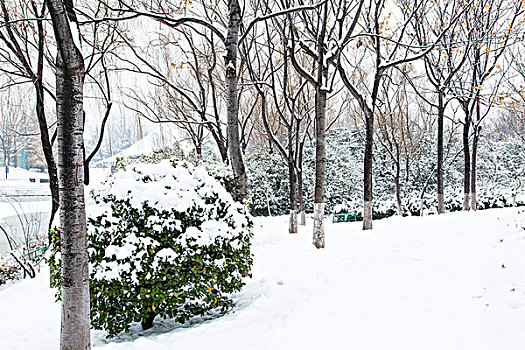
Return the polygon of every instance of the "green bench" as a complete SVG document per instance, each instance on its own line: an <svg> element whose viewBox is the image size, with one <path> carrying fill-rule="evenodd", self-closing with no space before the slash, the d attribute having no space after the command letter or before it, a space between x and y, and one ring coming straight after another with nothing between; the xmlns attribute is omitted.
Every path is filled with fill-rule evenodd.
<svg viewBox="0 0 525 350"><path fill-rule="evenodd" d="M351 212L349 213L337 213L339 214L334 213L333 216L333 223L348 222L353 222L357 221L357 213L355 212Z"/></svg>

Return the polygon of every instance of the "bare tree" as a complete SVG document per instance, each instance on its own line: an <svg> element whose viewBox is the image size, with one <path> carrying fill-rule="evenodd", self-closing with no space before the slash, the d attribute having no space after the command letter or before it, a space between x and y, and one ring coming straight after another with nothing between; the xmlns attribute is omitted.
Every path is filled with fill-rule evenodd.
<svg viewBox="0 0 525 350"><path fill-rule="evenodd" d="M402 200L402 178L404 173L406 178L408 179L414 155L418 150L419 146L418 139L424 136L418 124L420 122L417 115L413 115L408 111L417 104L411 97L407 80L404 77L409 74L410 65L406 65L398 67L399 71L394 71L390 74L389 78L382 81L379 94L380 100L377 116L378 121L376 130L377 138L382 149L385 150L393 165L392 175L395 186L395 193L398 215L404 215Z"/></svg>
<svg viewBox="0 0 525 350"><path fill-rule="evenodd" d="M71 1L46 0L52 20L57 48L56 69L56 98L58 138L60 206L61 238L61 258L62 264L61 273L62 315L60 345L61 350L91 349L90 328L90 306L88 260L84 190L84 147L83 132L84 128L83 95L85 72L84 59L76 43L77 18Z"/></svg>
<svg viewBox="0 0 525 350"><path fill-rule="evenodd" d="M457 23L457 17L450 19L449 24L433 42L423 46L417 44L414 34L409 31L409 24L416 16L421 17L428 11L425 1L400 2L398 8L403 17L397 21L392 18L392 13L386 13L385 0L371 1L366 9L361 27L360 39L343 54L337 64L340 75L345 86L358 103L365 117L366 131L364 165L364 186L363 229L367 230L372 228L372 200L373 196L372 185L373 152L374 134L374 120L377 109L379 89L381 82L390 70L399 65L419 60L434 49L445 33ZM365 76L358 74L363 71L356 68L364 62L374 62L370 69L364 71Z"/></svg>
<svg viewBox="0 0 525 350"><path fill-rule="evenodd" d="M324 248L325 244L324 221L324 191L326 155L325 146L325 136L327 127L326 118L326 109L327 97L333 86L335 75L331 70L333 64L338 58L341 52L350 40L357 23L364 0L350 3L339 2L335 3L324 2L314 11L302 13L294 19L289 16L288 28L291 38L289 48L291 61L294 68L315 90L315 129L316 151L316 165L314 207L314 221L313 244L318 248ZM309 67L304 67L298 58L300 54L308 57ZM329 18L335 18L335 21L329 21ZM280 33L285 34L283 28ZM284 5L289 6L289 2Z"/></svg>
<svg viewBox="0 0 525 350"><path fill-rule="evenodd" d="M243 53L252 82L258 94L261 107L261 119L264 132L268 138L271 145L275 147L288 168L289 184L289 202L290 208L289 233L298 233L298 196L302 206L301 223L304 224L304 202L302 198L302 177L298 175L303 171L298 162L302 157L307 132L303 132L304 128L309 129L311 109L307 100L309 84L290 67L289 53L287 49L289 40L287 35L281 36L280 29L287 31L289 27L288 22L289 18L275 19L276 30L266 23L265 29L266 35L254 31L253 38L248 45L242 45ZM260 36L262 43L256 42Z"/></svg>
<svg viewBox="0 0 525 350"><path fill-rule="evenodd" d="M443 175L444 171L444 132L445 112L451 100L451 85L452 81L460 71L467 60L470 46L465 44L470 40L471 34L465 26L458 26L457 30L446 31L443 35L443 31L449 24L449 20L463 11L464 15L459 20L462 25L468 20L467 14L464 10L465 6L471 6L467 3L452 1L439 3L423 16L416 15L411 23L414 28L414 33L419 45L424 46L435 41L441 35L440 44L433 50L429 52L423 57L426 81L430 83L431 89L426 89L422 84L414 88L419 97L437 112L437 152L436 167L437 189L437 210L439 215L445 212ZM436 96L437 101L429 99L424 95L428 92Z"/></svg>
<svg viewBox="0 0 525 350"><path fill-rule="evenodd" d="M223 45L225 51L224 60L224 83L226 99L227 129L227 142L230 161L236 181L237 200L242 201L246 198L248 191L246 173L242 153L239 116L239 98L240 94L238 84L240 77L238 63L238 58L239 45L243 42L250 31L259 23L275 17L297 12L315 9L319 5L302 5L295 7L291 7L265 15L259 15L255 13L249 21L245 21L246 12L242 8L238 0L227 0L224 13L222 3L216 4L201 3L193 12L183 3L179 6L161 3L128 3L120 0L117 5L105 4L116 13L118 17L108 18L98 18L94 16L87 21L122 20L143 16L151 18L173 29L182 26L187 26L196 31L206 27L217 37L217 41Z"/></svg>
<svg viewBox="0 0 525 350"><path fill-rule="evenodd" d="M465 70L455 77L452 88L456 99L459 103L464 113L464 120L461 121L463 128L464 179L463 183L464 191L463 210L476 209L476 174L477 148L481 130L481 124L487 115L494 102L494 98L502 80L500 71L500 76L494 78L494 73L499 69L502 56L509 45L521 39L514 32L523 12L523 3L519 1L511 2L502 0L498 1L476 0L469 13L465 26L471 34L466 45L470 45L469 54L469 65L472 69ZM482 112L482 105L486 107Z"/></svg>
<svg viewBox="0 0 525 350"><path fill-rule="evenodd" d="M157 88L154 94L145 96L134 90L129 92L128 97L135 101L140 108L128 107L147 119L155 123L174 123L188 134L195 147L198 155L201 151L202 145L209 132L215 142L222 160L228 163L228 150L225 132L225 123L221 120L223 85L217 82L221 79L219 71L223 69L222 64L219 60L216 48L216 37L212 32L205 28L201 31L194 32L186 27L177 27L169 33L161 35L158 41L150 43L152 49L160 51L160 62L153 62L148 52L143 53L124 32L120 34L122 38L132 53L132 59L123 54L118 54L118 60L124 65L117 69L152 77Z"/></svg>
<svg viewBox="0 0 525 350"><path fill-rule="evenodd" d="M36 96L35 108L39 126L40 139L46 162L50 179L50 187L52 198L52 206L49 227L49 231L59 206L59 189L57 168L52 146L52 141L49 131L49 125L45 111L45 91L53 95L46 87L44 83L44 66L46 58L46 30L44 24L46 6L44 2L38 4L36 0L32 0L28 3L20 1L9 7L5 0L0 0L0 5L2 9L3 25L0 29L0 41L6 46L0 47L0 55L3 59L4 63L2 70L11 78L12 84L19 84L24 81L33 83ZM15 15L15 19L12 19L15 9L22 12ZM20 18L33 20L16 21Z"/></svg>

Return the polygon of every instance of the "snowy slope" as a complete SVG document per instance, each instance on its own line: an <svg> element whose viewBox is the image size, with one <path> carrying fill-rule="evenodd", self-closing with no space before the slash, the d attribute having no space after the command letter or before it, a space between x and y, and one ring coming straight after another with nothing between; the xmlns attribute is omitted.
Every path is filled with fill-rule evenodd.
<svg viewBox="0 0 525 350"><path fill-rule="evenodd" d="M525 232L525 212L515 208L466 213L452 213L441 216L397 218L376 221L374 231L360 231L360 223L327 224L327 249L318 251L311 244L311 226L301 227L299 235L287 235L287 217L257 219L253 250L255 255L254 275L243 291L235 296L239 308L225 316L194 321L191 325L179 325L169 320L156 320L154 328L139 337L138 333L122 336L111 342L105 341L103 332L95 331L93 337L94 349L376 349L519 350L525 348ZM44 272L35 280L21 282L0 291L0 349L56 349L58 345L59 319L59 305L53 303L53 294L48 288L48 276Z"/></svg>

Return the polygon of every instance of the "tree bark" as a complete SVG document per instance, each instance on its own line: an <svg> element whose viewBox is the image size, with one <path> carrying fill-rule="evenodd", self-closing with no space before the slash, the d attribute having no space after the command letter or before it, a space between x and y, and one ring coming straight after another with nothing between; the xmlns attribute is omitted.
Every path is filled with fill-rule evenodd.
<svg viewBox="0 0 525 350"><path fill-rule="evenodd" d="M226 41L225 40L226 51L225 61L226 67L226 79L225 79L227 95L227 133L229 154L233 172L236 180L236 199L241 202L245 200L247 196L247 180L240 142L238 113L239 109L238 92L238 79L236 63L237 62L239 30L241 21L241 11L238 0L228 0L229 20Z"/></svg>
<svg viewBox="0 0 525 350"><path fill-rule="evenodd" d="M65 66L60 56L57 60L57 100L59 167L59 189L61 198L59 211L61 226L62 293L62 310L61 349L90 349L90 314L89 283L85 209L83 175L83 123L82 119L83 97L83 65L71 69Z"/></svg>
<svg viewBox="0 0 525 350"><path fill-rule="evenodd" d="M443 176L444 172L443 168L444 154L444 144L443 140L444 130L444 107L443 94L440 90L438 93L438 119L437 142L437 206L438 214L445 214L444 195Z"/></svg>
<svg viewBox="0 0 525 350"><path fill-rule="evenodd" d="M403 215L402 201L401 198L401 194L400 173L400 169L399 158L396 164L395 184L396 196L396 201L398 213L399 217Z"/></svg>
<svg viewBox="0 0 525 350"><path fill-rule="evenodd" d="M372 203L372 196L373 192L372 185L373 187L372 180L373 154L374 119L373 112L369 110L365 109L366 132L365 143L364 166L364 195L363 218L363 230L367 230L372 229L373 216Z"/></svg>
<svg viewBox="0 0 525 350"><path fill-rule="evenodd" d="M305 208L303 194L303 184L302 171L300 168L298 171L298 191L299 197L300 215L300 219L299 224L304 226L305 224L306 226L306 221ZM302 154L300 157L300 163L302 160Z"/></svg>
<svg viewBox="0 0 525 350"><path fill-rule="evenodd" d="M325 165L326 159L325 130L326 124L325 120L326 114L326 101L327 93L318 85L316 88L316 102L315 106L316 110L316 161L315 184L314 207L314 221L313 244L318 248L325 248L324 218L324 195Z"/></svg>
<svg viewBox="0 0 525 350"><path fill-rule="evenodd" d="M86 350L91 348L90 337L90 307L88 261L84 191L83 118L83 104L84 64L83 57L74 42L69 21L75 18L73 8L66 9L64 3L59 0L47 0L57 44L56 81L58 144L59 190L61 200L59 210L61 226L61 250L62 272L61 280L62 308L60 346L60 350Z"/></svg>
<svg viewBox="0 0 525 350"><path fill-rule="evenodd" d="M295 164L289 160L289 183L290 209L289 234L294 234L298 232L297 213L297 183L295 169Z"/></svg>
<svg viewBox="0 0 525 350"><path fill-rule="evenodd" d="M473 134L472 152L470 180L470 191L471 209L475 211L477 208L476 185L477 150L479 135L479 129L476 127L474 127Z"/></svg>
<svg viewBox="0 0 525 350"><path fill-rule="evenodd" d="M463 142L464 164L464 174L463 189L464 193L463 208L464 212L469 210L469 203L470 181L470 154L469 139L470 123L470 119L466 116L465 120L465 124L463 126ZM465 112L468 113L468 111Z"/></svg>

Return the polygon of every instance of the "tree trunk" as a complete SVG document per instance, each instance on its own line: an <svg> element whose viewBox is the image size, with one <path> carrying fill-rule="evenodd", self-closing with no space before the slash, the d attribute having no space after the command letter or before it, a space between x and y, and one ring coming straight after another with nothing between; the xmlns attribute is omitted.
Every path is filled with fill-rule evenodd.
<svg viewBox="0 0 525 350"><path fill-rule="evenodd" d="M365 109L366 130L364 164L364 195L363 218L363 230L367 230L372 229L373 216L372 203L372 177L373 155L374 118L373 113L371 110Z"/></svg>
<svg viewBox="0 0 525 350"><path fill-rule="evenodd" d="M316 101L315 105L316 111L315 115L316 119L316 160L314 210L313 244L318 248L325 248L324 218L324 192L325 170L326 155L325 144L325 125L326 99L327 95L326 91L322 90L321 86L317 86L316 90Z"/></svg>
<svg viewBox="0 0 525 350"><path fill-rule="evenodd" d="M290 212L289 233L291 234L298 233L297 220L297 184L295 170L295 164L289 160L289 179L290 185L289 189L290 203Z"/></svg>
<svg viewBox="0 0 525 350"><path fill-rule="evenodd" d="M266 191L266 195L267 211L268 217L269 217L273 216L271 214L270 197L270 190L268 180L268 176L266 171L265 173L265 181Z"/></svg>
<svg viewBox="0 0 525 350"><path fill-rule="evenodd" d="M304 226L306 223L305 210L303 194L303 187L302 170L298 169L298 191L299 197L300 215L300 219L299 224Z"/></svg>
<svg viewBox="0 0 525 350"><path fill-rule="evenodd" d="M477 127L474 127L472 148L471 171L470 176L471 174L470 181L470 191L471 209L475 211L477 209L476 186L476 182L477 150L479 134L479 131Z"/></svg>
<svg viewBox="0 0 525 350"><path fill-rule="evenodd" d="M444 144L443 140L444 128L444 115L443 94L440 90L438 97L438 114L437 149L437 201L438 205L437 206L438 214L442 214L445 213L444 196L443 175L444 173L443 166L443 158Z"/></svg>
<svg viewBox="0 0 525 350"><path fill-rule="evenodd" d="M82 115L83 83L83 64L73 69L66 67L60 56L57 60L57 106L59 162L60 217L61 229L62 287L62 312L61 349L90 349L90 316L89 283L85 209L83 175L83 119Z"/></svg>
<svg viewBox="0 0 525 350"><path fill-rule="evenodd" d="M469 208L469 203L470 181L470 158L469 139L470 119L466 115L465 122L463 129L463 142L464 164L464 184L463 182L464 191L463 210L468 212Z"/></svg>
<svg viewBox="0 0 525 350"><path fill-rule="evenodd" d="M156 313L152 311L150 311L149 310L148 315L146 318L142 319L141 324L143 330L147 330L153 327L153 323L155 316L156 318Z"/></svg>
<svg viewBox="0 0 525 350"><path fill-rule="evenodd" d="M400 173L400 168L399 159L396 165L395 185L396 195L396 201L398 213L399 217L403 215L402 201L401 198L401 194Z"/></svg>
<svg viewBox="0 0 525 350"><path fill-rule="evenodd" d="M56 64L56 98L58 138L59 189L61 200L59 210L61 229L61 250L62 272L61 280L62 308L60 346L60 350L86 350L91 348L90 337L90 305L85 203L84 194L83 127L83 100L84 66L82 55L75 45L64 3L59 0L46 0L52 21L58 50ZM74 19L73 8L67 8L71 15Z"/></svg>
<svg viewBox="0 0 525 350"><path fill-rule="evenodd" d="M228 164L228 152L226 146L223 144L218 144L219 150L221 157L222 162L226 164Z"/></svg>
<svg viewBox="0 0 525 350"><path fill-rule="evenodd" d="M241 11L238 0L228 0L229 22L225 44L226 48L226 54L225 58L226 68L226 79L225 79L227 95L227 133L229 153L232 168L236 181L236 200L241 202L245 200L247 196L247 180L240 143L238 113L239 108L238 93L238 77L236 67L238 48L238 37L241 19Z"/></svg>

